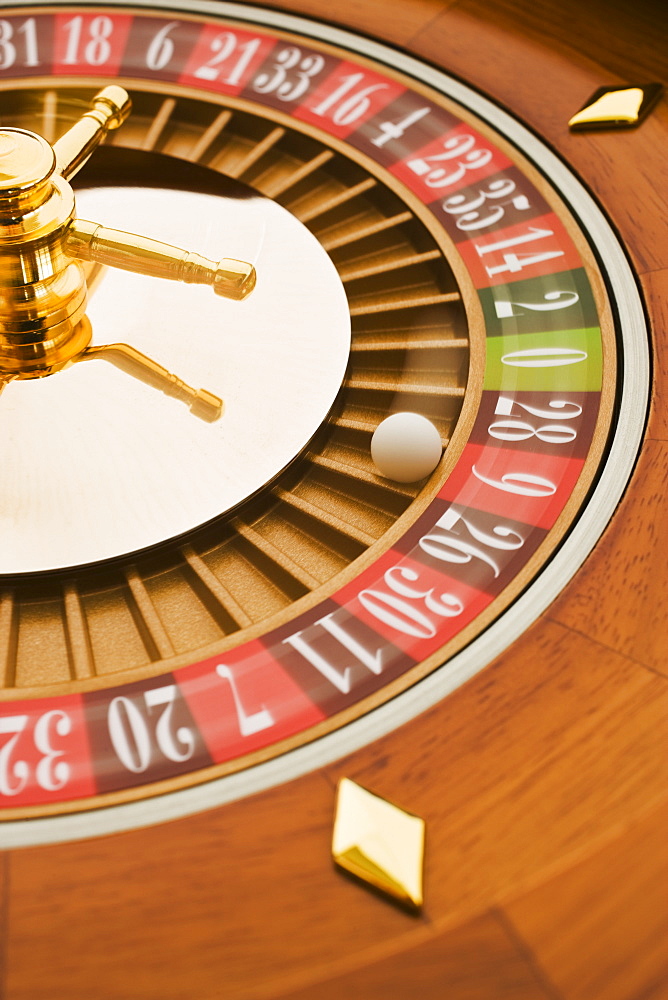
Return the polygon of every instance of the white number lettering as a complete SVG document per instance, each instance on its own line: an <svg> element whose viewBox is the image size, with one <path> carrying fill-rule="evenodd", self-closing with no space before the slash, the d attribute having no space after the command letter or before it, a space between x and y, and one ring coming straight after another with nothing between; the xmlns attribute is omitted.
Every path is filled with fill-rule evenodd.
<svg viewBox="0 0 668 1000"><path fill-rule="evenodd" d="M258 711L254 713L247 713L244 708L238 691L235 678L230 668L223 664L219 664L216 668L216 674L229 683L235 705L240 733L244 737L250 736L269 728L275 724L275 720L269 710L264 706Z"/></svg>
<svg viewBox="0 0 668 1000"><path fill-rule="evenodd" d="M16 33L24 36L25 57L22 64L26 67L35 67L40 65L37 42L36 23L34 18L29 18L18 27ZM6 20L0 20L0 70L12 68L18 57L17 48L13 41L14 35L12 24Z"/></svg>
<svg viewBox="0 0 668 1000"><path fill-rule="evenodd" d="M452 509L448 509L439 519L434 526L440 532L424 536L419 543L421 549L430 556L441 561L457 564L468 564L474 557L489 566L496 578L500 575L501 569L499 563L480 547L462 537L459 531L454 530L455 526L464 526L474 540L489 548L507 551L519 549L524 543L524 538L516 531L504 525L496 525L492 530L492 534L483 531Z"/></svg>
<svg viewBox="0 0 668 1000"><path fill-rule="evenodd" d="M21 760L11 763L11 756L15 746L28 721L28 715L0 718L0 734L14 734L0 750L0 794L7 796L17 795L25 788L29 777L29 767L27 762Z"/></svg>
<svg viewBox="0 0 668 1000"><path fill-rule="evenodd" d="M59 758L66 752L52 747L52 736L67 736L72 730L72 720L63 710L51 710L40 717L35 724L33 736L34 746L41 756L35 768L35 779L38 786L46 791L53 792L60 790L67 784L71 774L71 766ZM12 762L11 757L21 733L25 730L29 719L27 715L0 718L0 734L14 734L0 750L0 795L11 796L17 795L25 789L30 777L30 767L27 761L21 760Z"/></svg>
<svg viewBox="0 0 668 1000"><path fill-rule="evenodd" d="M522 253L517 254L513 253L503 255L504 264L484 268L490 277L506 272L516 273L529 266L540 263L563 256L563 251L546 251L546 252L534 254Z"/></svg>
<svg viewBox="0 0 668 1000"><path fill-rule="evenodd" d="M102 16L94 19L90 26L90 34L91 38L84 50L85 60L88 64L97 66L103 64L109 59L111 52L111 46L108 40L113 30L113 23L110 18Z"/></svg>
<svg viewBox="0 0 668 1000"><path fill-rule="evenodd" d="M117 696L110 703L108 715L108 724L111 741L118 758L126 768L134 773L142 773L149 766L151 755L150 738L145 720L134 702L123 696Z"/></svg>
<svg viewBox="0 0 668 1000"><path fill-rule="evenodd" d="M497 318L502 319L523 315L522 311L516 312L513 307L515 306L537 312L552 311L570 307L579 301L578 293L565 291L554 291L544 294L544 302L538 303L515 302L510 300L495 300L495 309Z"/></svg>
<svg viewBox="0 0 668 1000"><path fill-rule="evenodd" d="M491 182L485 190L479 189L477 197L469 198L463 193L458 193L451 195L442 202L443 209L449 214L457 215L479 209L487 200L509 197L517 187L512 180L504 179Z"/></svg>
<svg viewBox="0 0 668 1000"><path fill-rule="evenodd" d="M437 632L437 625L426 612L408 602L413 601L423 602L425 610L441 618L457 617L463 610L463 603L453 595L445 593L435 597L434 588L425 591L408 586L404 581L419 581L419 573L406 567L394 566L385 572L383 580L392 593L388 594L378 590L365 590L359 593L360 604L378 620L383 622L395 630L417 638L433 638Z"/></svg>
<svg viewBox="0 0 668 1000"><path fill-rule="evenodd" d="M13 36L13 31L12 24L6 20L0 20L0 69L7 69L13 66L16 60L17 55L16 48L11 40Z"/></svg>
<svg viewBox="0 0 668 1000"><path fill-rule="evenodd" d="M113 31L113 23L110 17L104 16L98 16L92 20L89 26L89 33L90 39L83 48L83 60L86 64L96 66L102 65L109 59L111 52L111 46L108 40ZM65 65L78 65L81 61L79 53L83 23L83 16L77 16L66 23L64 27L69 36L64 61Z"/></svg>
<svg viewBox="0 0 668 1000"><path fill-rule="evenodd" d="M465 232L480 230L496 224L503 218L505 211L502 206L495 205L490 207L488 214L483 216L477 211L468 212L455 221L458 229Z"/></svg>
<svg viewBox="0 0 668 1000"><path fill-rule="evenodd" d="M198 78L213 81L217 79L220 70L220 66L225 62L234 51L236 47L236 38L232 33L226 32L215 37L212 41L210 47L214 55L206 64L195 70L194 76Z"/></svg>
<svg viewBox="0 0 668 1000"><path fill-rule="evenodd" d="M151 737L146 720L134 702L125 696L117 696L109 705L108 724L111 741L120 760L127 769L135 773L143 773L151 762ZM177 695L177 686L172 684L144 692L144 701L149 713L157 706L165 706L158 719L155 729L156 742L161 753L169 760L179 763L189 759L195 750L195 739L191 730L184 726L178 728L173 735L172 717Z"/></svg>
<svg viewBox="0 0 668 1000"><path fill-rule="evenodd" d="M237 86L242 81L244 73L261 44L261 39L256 38L237 46L237 38L232 32L223 32L212 40L210 48L214 54L206 64L195 70L195 77L211 81L217 80L222 66L227 60L232 55L238 50L241 54L230 73L222 79L223 83L232 86Z"/></svg>
<svg viewBox="0 0 668 1000"><path fill-rule="evenodd" d="M481 473L473 466L472 471L479 480L497 489L510 493L530 497L545 497L553 495L556 491L556 485L549 480L530 473L507 473L498 480L489 479Z"/></svg>
<svg viewBox="0 0 668 1000"><path fill-rule="evenodd" d="M345 695L351 691L353 667L348 666L341 672L302 637L302 633L297 633L283 641L290 645L306 659L335 687ZM335 620L333 612L316 623L326 631L350 652L364 668L377 675L381 675L383 668L383 659L385 651L382 647L371 653Z"/></svg>
<svg viewBox="0 0 668 1000"><path fill-rule="evenodd" d="M554 231L528 226L528 232L503 240L480 246L475 246L476 251L481 257L488 253L539 240L554 235Z"/></svg>
<svg viewBox="0 0 668 1000"><path fill-rule="evenodd" d="M510 367L531 368L557 367L580 363L588 358L587 352L570 348L548 347L544 348L529 348L509 353L501 357L502 363Z"/></svg>
<svg viewBox="0 0 668 1000"><path fill-rule="evenodd" d="M260 73L253 84L253 90L264 94L275 93L278 98L283 101L295 101L299 99L308 91L312 79L319 74L325 65L325 59L319 54L303 56L299 48L292 46L280 51L277 55L273 74L266 72ZM296 70L296 83L287 77L289 70Z"/></svg>
<svg viewBox="0 0 668 1000"><path fill-rule="evenodd" d="M432 172L432 167L429 165L433 162L448 161L470 151L475 145L475 137L471 134L462 134L443 141L442 145L445 151L443 153L433 154L424 158L419 158L409 162L408 166L419 176L423 176Z"/></svg>
<svg viewBox="0 0 668 1000"><path fill-rule="evenodd" d="M503 264L485 268L490 277L507 271L512 272L517 272L528 266L564 255L562 250L533 254L519 253L521 254L509 253L503 255ZM474 245L477 253L481 257L488 253L494 252L549 237L554 235L553 231L529 226L527 232L511 238L480 246Z"/></svg>
<svg viewBox="0 0 668 1000"><path fill-rule="evenodd" d="M72 723L70 717L64 712L60 710L52 710L41 717L35 726L34 737L35 746L43 756L36 767L36 779L40 787L48 791L57 791L64 787L69 779L71 771L70 765L58 758L63 756L66 751L54 749L51 745L50 729L52 724L56 735L65 737L72 731Z"/></svg>
<svg viewBox="0 0 668 1000"><path fill-rule="evenodd" d="M380 134L372 139L372 144L378 147L383 147L389 141L401 138L408 129L431 112L429 107L424 107L413 111L398 122L385 121L379 125Z"/></svg>
<svg viewBox="0 0 668 1000"><path fill-rule="evenodd" d="M169 36L171 31L178 26L178 22L174 21L163 26L156 34L149 45L146 56L146 64L147 68L153 71L161 70L167 66L171 59L174 53L174 42Z"/></svg>
<svg viewBox="0 0 668 1000"><path fill-rule="evenodd" d="M493 438L500 440L516 442L526 440L534 437L543 443L560 444L571 442L576 438L577 432L572 428L554 424L537 427L520 420L508 420L504 421L497 421L489 426L488 431Z"/></svg>
<svg viewBox="0 0 668 1000"><path fill-rule="evenodd" d="M572 427L554 423L537 427L532 423L513 417L512 411L516 405L534 416L541 418L550 418L556 415L554 410L563 410L559 414L562 420L571 420L582 414L582 408L577 404L558 400L550 402L549 406L555 408L551 411L536 408L501 395L495 409L495 415L510 417L514 419L497 421L491 424L488 429L491 436L499 440L512 441L522 441L534 437L544 443L559 444L572 442L577 436L577 431Z"/></svg>
<svg viewBox="0 0 668 1000"><path fill-rule="evenodd" d="M388 85L383 83L373 84L353 93L342 101L364 78L364 72L342 77L342 84L330 94L313 109L313 113L319 116L325 116L331 109L335 108L331 117L334 123L341 126L346 126L356 121L368 112L371 105L370 95L378 90L387 89Z"/></svg>
<svg viewBox="0 0 668 1000"><path fill-rule="evenodd" d="M491 161L493 155L490 149L474 149L476 138L473 134L462 134L443 141L444 152L409 161L407 165L417 176L424 177L425 183L428 187L437 188L448 186L461 180L465 176L466 171L480 168L486 165ZM455 160L455 169L449 171L440 166L433 168L432 163Z"/></svg>
<svg viewBox="0 0 668 1000"><path fill-rule="evenodd" d="M184 726L177 728L175 738L172 732L172 715L177 693L177 686L173 684L145 692L144 697L146 705L149 710L156 706L166 705L158 720L155 732L158 746L166 758L174 762L181 762L189 759L193 754L195 747L195 739L191 730ZM177 745L177 741L185 748L181 751Z"/></svg>
<svg viewBox="0 0 668 1000"><path fill-rule="evenodd" d="M549 409L535 407L501 395L494 412L499 415L510 415L514 406L520 407L528 413L541 418L551 418L557 415L563 420L577 419L582 413L582 407L575 402L563 400L551 400L548 404ZM555 414L555 410L560 411Z"/></svg>
<svg viewBox="0 0 668 1000"><path fill-rule="evenodd" d="M64 63L74 65L78 63L78 51L83 21L83 17L79 16L69 21L65 26L65 30L69 35L67 47L64 60Z"/></svg>
<svg viewBox="0 0 668 1000"><path fill-rule="evenodd" d="M506 210L504 206L496 204L490 206L488 212L485 216L479 210L488 200L508 199L516 189L516 183L509 179L498 179L489 183L487 188L478 192L478 197L467 199L466 195L460 193L452 195L443 201L442 206L446 213L458 216L456 222L457 228L465 232L483 229L500 221ZM515 208L522 211L531 208L527 196L519 194L510 199L510 204Z"/></svg>
<svg viewBox="0 0 668 1000"><path fill-rule="evenodd" d="M26 55L24 65L28 67L34 67L40 65L38 53L36 26L34 18L29 18L18 28L18 32L24 35Z"/></svg>

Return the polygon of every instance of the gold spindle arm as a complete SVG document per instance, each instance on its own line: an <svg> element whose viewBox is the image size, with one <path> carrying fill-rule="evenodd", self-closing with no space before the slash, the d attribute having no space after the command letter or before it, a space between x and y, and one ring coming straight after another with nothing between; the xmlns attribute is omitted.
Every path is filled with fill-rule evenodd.
<svg viewBox="0 0 668 1000"><path fill-rule="evenodd" d="M131 99L124 89L116 85L110 85L98 93L93 99L92 108L61 137L54 143L53 148L56 155L56 171L67 179L71 178L84 164L109 131L118 128L127 118L131 109Z"/></svg>
<svg viewBox="0 0 668 1000"><path fill-rule="evenodd" d="M205 389L196 390L153 360L129 345L119 343L94 347L89 347L76 358L77 362L101 359L109 362L128 374L161 391L167 395L186 403L194 415L208 422L213 422L219 418L223 410L223 401L217 396Z"/></svg>
<svg viewBox="0 0 668 1000"><path fill-rule="evenodd" d="M227 258L215 262L200 255L183 250L155 240L104 227L95 223L75 219L70 227L66 244L66 252L71 256L84 261L90 261L150 276L212 286L217 295L236 300L243 300L253 289L256 282L256 272L252 264Z"/></svg>

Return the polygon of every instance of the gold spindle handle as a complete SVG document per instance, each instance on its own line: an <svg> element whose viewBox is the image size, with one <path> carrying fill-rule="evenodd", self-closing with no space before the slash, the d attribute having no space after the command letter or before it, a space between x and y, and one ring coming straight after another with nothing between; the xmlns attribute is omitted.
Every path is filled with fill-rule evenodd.
<svg viewBox="0 0 668 1000"><path fill-rule="evenodd" d="M223 401L217 396L205 389L196 390L165 368L130 345L119 343L88 348L75 359L77 362L100 359L111 363L128 374L174 398L186 403L194 415L208 422L213 422L219 418L223 410Z"/></svg>
<svg viewBox="0 0 668 1000"><path fill-rule="evenodd" d="M56 171L68 180L82 167L108 131L118 128L127 118L131 109L131 101L127 92L121 86L111 85L106 87L93 98L92 108L60 138L54 143L53 148L56 155Z"/></svg>
<svg viewBox="0 0 668 1000"><path fill-rule="evenodd" d="M65 248L69 255L84 261L90 261L150 276L212 286L217 295L239 301L243 299L255 288L256 274L254 267L248 263L227 258L215 262L203 256L148 238L108 228L85 220L75 219L70 228Z"/></svg>

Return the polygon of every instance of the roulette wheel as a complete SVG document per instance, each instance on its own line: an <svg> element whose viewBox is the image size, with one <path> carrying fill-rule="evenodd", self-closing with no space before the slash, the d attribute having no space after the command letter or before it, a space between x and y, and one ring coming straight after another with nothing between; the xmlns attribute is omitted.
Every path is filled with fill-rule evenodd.
<svg viewBox="0 0 668 1000"><path fill-rule="evenodd" d="M660 320L668 251L660 185L665 106L631 132L569 133L567 120L601 84L641 84L665 72L656 44L662 13L649 4L604 20L573 5L412 1L323 9L307 1L265 6L203 2L7 5L0 18L2 158L35 141L48 163L31 187L74 193L77 207L57 216L57 238L16 236L6 207L3 304L2 469L0 792L2 997L403 997L420 987L428 997L657 998L662 990L664 758L658 741L665 698L665 564L661 515L666 463ZM423 818L427 827L423 907L410 914L346 879L330 865L330 842L336 782L345 776ZM417 484L380 475L368 451L375 427L402 410L425 415L438 431L444 456ZM21 302L49 293L67 274L76 286L65 361L10 326ZM167 251L120 236L113 226L221 261L201 268L232 300L162 279ZM109 135L88 161L72 136L98 115ZM0 197L16 209L19 175L4 168ZM258 274L247 297L229 287Z"/></svg>

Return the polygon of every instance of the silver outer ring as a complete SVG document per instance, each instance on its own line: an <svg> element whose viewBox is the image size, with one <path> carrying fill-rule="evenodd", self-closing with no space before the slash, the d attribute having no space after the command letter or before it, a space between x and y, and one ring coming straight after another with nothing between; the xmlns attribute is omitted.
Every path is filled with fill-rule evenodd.
<svg viewBox="0 0 668 1000"><path fill-rule="evenodd" d="M388 46L339 29L280 12L216 0L159 0L159 8L238 19L310 36L376 60L413 77L462 104L510 140L547 175L574 212L597 251L612 288L623 352L617 430L606 462L588 504L549 565L528 588L481 636L419 683L363 717L315 741L246 770L193 787L136 802L69 815L0 823L0 849L10 849L90 838L171 821L238 800L299 777L375 741L426 711L484 668L523 633L557 597L588 556L615 511L633 471L642 438L648 404L650 368L648 336L643 307L630 265L606 218L581 183L564 164L525 127L476 92L442 72ZM131 0L132 6L156 9L154 0ZM125 0L99 0L102 6L127 6ZM47 0L45 5L66 5L69 0Z"/></svg>

